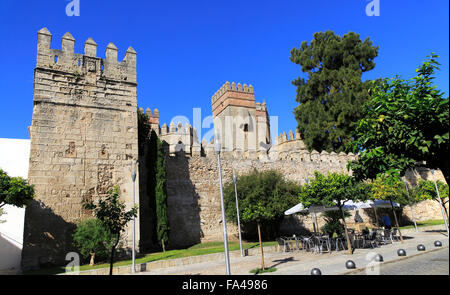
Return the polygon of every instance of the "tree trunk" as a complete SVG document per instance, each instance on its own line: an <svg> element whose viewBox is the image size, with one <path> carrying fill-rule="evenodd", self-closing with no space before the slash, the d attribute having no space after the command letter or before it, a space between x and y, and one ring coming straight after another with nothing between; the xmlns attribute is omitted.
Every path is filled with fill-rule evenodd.
<svg viewBox="0 0 450 295"><path fill-rule="evenodd" d="M402 243L403 243L403 239L399 226L396 214L394 208L393 204L392 199L388 199L390 200L392 210L396 224L397 230L398 230L401 242Z"/></svg>
<svg viewBox="0 0 450 295"><path fill-rule="evenodd" d="M110 259L110 271L109 275L112 275L113 273L113 264L114 258L115 246L113 246L111 250Z"/></svg>
<svg viewBox="0 0 450 295"><path fill-rule="evenodd" d="M441 172L442 172L447 184L450 185L449 165L448 160L444 158L442 162L438 167Z"/></svg>
<svg viewBox="0 0 450 295"><path fill-rule="evenodd" d="M345 233L347 242L348 252L349 254L353 254L353 251L349 236L348 231L347 224L346 226L345 216L343 211L341 205L339 205L339 210L341 211L342 215L343 222L344 224Z"/></svg>
<svg viewBox="0 0 450 295"><path fill-rule="evenodd" d="M115 244L112 247L110 257L110 274L108 275L112 275L113 273L113 267L114 257L115 249L119 242L120 236L120 232L117 236Z"/></svg>
<svg viewBox="0 0 450 295"><path fill-rule="evenodd" d="M94 265L95 253L94 251L92 254L91 252L90 263L89 265L92 266Z"/></svg>
<svg viewBox="0 0 450 295"><path fill-rule="evenodd" d="M261 255L261 265L262 265L261 269L263 270L265 269L264 262L264 257L262 243L261 235L260 226L259 222L257 222L258 232L260 245Z"/></svg>
<svg viewBox="0 0 450 295"><path fill-rule="evenodd" d="M162 239L161 242L162 242L162 246L163 252L165 252L165 248L164 239Z"/></svg>

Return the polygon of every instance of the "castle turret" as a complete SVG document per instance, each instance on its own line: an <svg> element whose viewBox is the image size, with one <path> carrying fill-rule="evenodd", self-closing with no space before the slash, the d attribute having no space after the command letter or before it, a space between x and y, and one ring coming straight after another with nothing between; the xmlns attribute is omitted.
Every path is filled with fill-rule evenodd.
<svg viewBox="0 0 450 295"><path fill-rule="evenodd" d="M61 49L54 49L50 47L52 35L46 27L37 32L37 56L34 74L33 112L31 129L30 164L28 175L28 182L34 185L36 199L26 208L22 260L22 269L25 270L58 264L65 264L65 257L73 248L69 241L76 224L85 219L92 218L92 212L82 206L83 200L95 201L107 195L109 190L116 185L120 187L121 198L129 208L133 202L129 193L134 185L139 190L139 181L132 182L130 176L131 163L138 159L137 113L136 51L128 49L123 61L117 61L118 49L111 42L106 49L106 59L97 57L97 44L90 37L84 44L84 55L74 52L76 39L68 32L63 35L61 41ZM131 232L128 227L124 236L124 247L130 247L132 240ZM137 242L139 246L139 227L136 231Z"/></svg>
<svg viewBox="0 0 450 295"><path fill-rule="evenodd" d="M254 152L264 150L266 145L271 143L270 134L270 124L266 104L264 103L256 103L253 86L245 84L226 82L211 98L215 132L220 136L222 147L225 151L243 151Z"/></svg>

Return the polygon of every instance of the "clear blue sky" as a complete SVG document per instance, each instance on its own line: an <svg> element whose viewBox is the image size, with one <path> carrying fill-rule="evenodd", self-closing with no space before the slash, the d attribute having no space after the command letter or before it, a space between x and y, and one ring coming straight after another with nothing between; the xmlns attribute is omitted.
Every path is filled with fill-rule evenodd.
<svg viewBox="0 0 450 295"><path fill-rule="evenodd" d="M279 116L279 132L296 129L296 122L292 112L296 106L295 97L296 92L290 81L300 76L300 67L289 61L290 50L305 40L309 42L315 32L331 30L340 35L353 31L360 34L362 39L368 37L380 47L375 69L364 75L363 79L400 75L404 78L413 77L416 68L430 52L436 52L440 57L441 69L436 80L437 87L449 95L449 2L444 0L417 1L409 0L380 0L380 16L367 17L365 10L368 0L336 0L221 1L217 0L199 1L146 1L80 0L80 16L67 17L65 10L69 0L36 1L1 0L0 8L0 138L28 138L27 126L31 125L33 90L33 79L36 56L36 31L46 26L53 35L52 48L60 49L62 35L69 30L76 40L75 49L76 53L83 53L83 44L90 36L98 43L98 56L104 57L104 50L110 41L118 47L120 61L129 45L138 52L138 106L145 108L159 108L161 124L180 114L192 119L192 108L201 107L203 118L211 114L210 98L225 81L253 84L257 101L266 101L271 116Z"/></svg>

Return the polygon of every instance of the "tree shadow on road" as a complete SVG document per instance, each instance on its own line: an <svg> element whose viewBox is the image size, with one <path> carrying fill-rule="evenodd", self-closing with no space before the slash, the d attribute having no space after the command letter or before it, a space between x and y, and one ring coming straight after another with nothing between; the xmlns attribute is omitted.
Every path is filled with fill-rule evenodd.
<svg viewBox="0 0 450 295"><path fill-rule="evenodd" d="M271 267L275 267L281 264L291 262L298 261L300 260L295 260L294 257L287 257L289 258L275 260L272 262L277 262L277 263L270 266Z"/></svg>

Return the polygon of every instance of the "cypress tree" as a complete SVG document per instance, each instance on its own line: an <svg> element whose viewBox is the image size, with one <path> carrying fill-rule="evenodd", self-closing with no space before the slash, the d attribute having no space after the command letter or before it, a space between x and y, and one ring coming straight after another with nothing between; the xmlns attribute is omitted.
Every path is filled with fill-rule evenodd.
<svg viewBox="0 0 450 295"><path fill-rule="evenodd" d="M368 38L361 42L359 34L351 32L341 37L330 31L314 33L314 38L309 45L304 40L299 48L292 48L290 60L294 63L300 65L302 73L307 73L308 79L299 78L291 82L297 87L296 100L299 104L294 111L298 126L298 130L302 135L305 143L309 150L322 150L339 152L348 149L348 144L352 140L351 133L356 128L356 124L362 116L362 106L369 98L369 83L361 81L361 74L374 68L375 64L373 60L378 54L378 47L372 46L372 41Z"/></svg>
<svg viewBox="0 0 450 295"><path fill-rule="evenodd" d="M157 139L157 150L156 173L156 186L155 188L156 206L157 224L156 229L158 241L162 247L164 251L169 238L169 225L167 213L167 201L166 178L166 164L164 151L163 144L161 140Z"/></svg>

